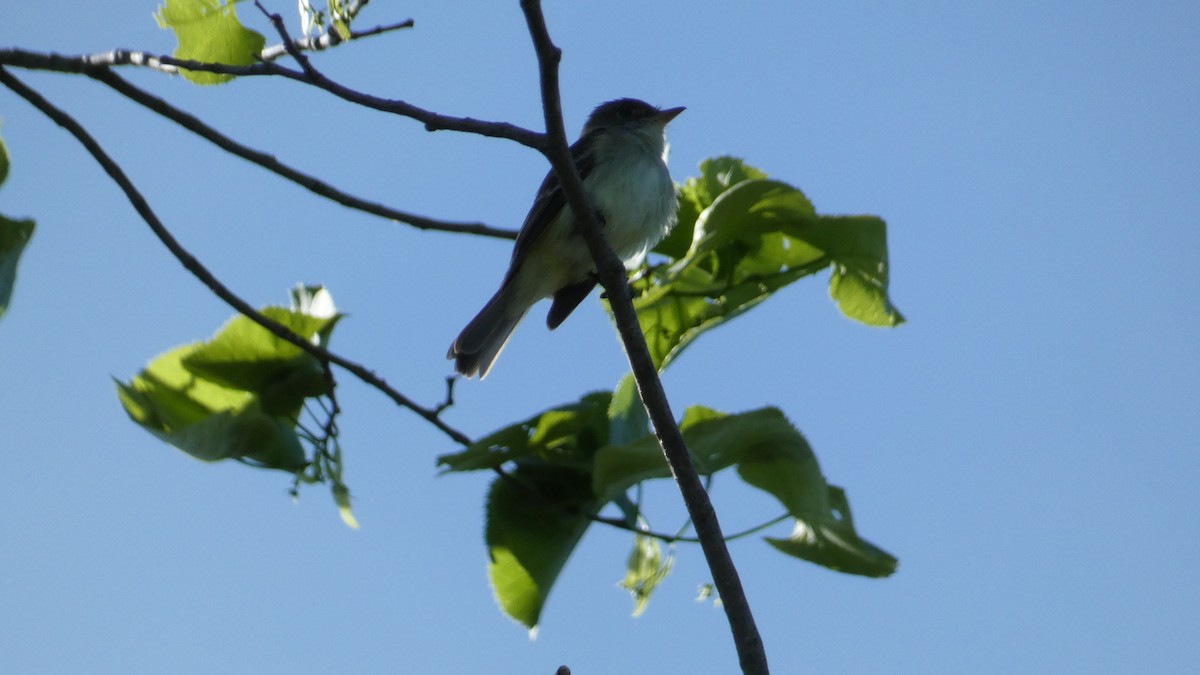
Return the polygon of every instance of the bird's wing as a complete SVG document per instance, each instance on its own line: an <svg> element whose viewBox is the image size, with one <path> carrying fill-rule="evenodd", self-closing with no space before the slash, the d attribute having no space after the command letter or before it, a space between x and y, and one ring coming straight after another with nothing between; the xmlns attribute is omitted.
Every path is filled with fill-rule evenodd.
<svg viewBox="0 0 1200 675"><path fill-rule="evenodd" d="M540 186L536 198L518 234L506 280L516 274L517 270L536 241L545 231L566 205L566 199L556 174L551 169ZM581 179L585 181L595 166L594 144L586 134L570 147L571 155Z"/></svg>

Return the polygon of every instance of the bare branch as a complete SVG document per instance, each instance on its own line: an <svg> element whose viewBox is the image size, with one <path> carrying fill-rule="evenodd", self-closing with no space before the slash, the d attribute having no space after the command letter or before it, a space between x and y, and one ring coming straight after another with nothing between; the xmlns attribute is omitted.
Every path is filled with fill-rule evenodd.
<svg viewBox="0 0 1200 675"><path fill-rule="evenodd" d="M375 27L366 31L352 31L349 39L343 39L335 32L329 32L313 37L303 37L295 40L295 46L302 51L323 51L350 41L394 31L414 27L414 22L411 18L403 22ZM262 61L274 61L288 54L285 44L277 44L264 48L257 57Z"/></svg>
<svg viewBox="0 0 1200 675"><path fill-rule="evenodd" d="M769 672L764 648L736 569L729 554L715 511L693 464L650 355L629 294L625 268L605 238L570 155L562 119L558 72L561 50L552 43L538 0L521 0L521 5L537 54L547 135L546 154L562 186L570 207L582 226L582 233L597 267L600 282L608 293L610 305L641 396L659 441L693 522L726 612L743 672L747 674L764 675Z"/></svg>
<svg viewBox="0 0 1200 675"><path fill-rule="evenodd" d="M107 68L90 71L89 76L107 85L128 98L189 130L224 150L249 161L298 184L311 192L348 207L411 225L419 229L487 236L513 240L517 236L514 231L490 227L484 224L442 221L395 209L351 195L281 162L272 155L243 145L221 133L194 116L137 87Z"/></svg>
<svg viewBox="0 0 1200 675"><path fill-rule="evenodd" d="M9 73L0 65L0 82L26 100L48 117L75 137L119 186L135 209L159 239L181 264L216 295L236 310L275 335L309 353L323 363L332 363L346 370L365 383L376 388L401 406L407 408L432 424L456 442L468 446L471 442L470 438L441 420L436 410L419 405L393 388L373 372L362 366L312 343L260 313L225 286L173 237L120 167L78 122Z"/></svg>
<svg viewBox="0 0 1200 675"><path fill-rule="evenodd" d="M279 76L316 87L354 104L410 118L422 123L428 131L449 130L511 140L542 152L546 135L512 124L438 114L400 100L383 98L366 94L340 84L319 73L314 76L270 62L241 66L201 62L125 50L90 55L70 56L52 53L48 54L19 49L0 49L0 65L10 65L22 68L88 75L101 67L140 66L168 72L164 67L185 69L246 77L257 76Z"/></svg>
<svg viewBox="0 0 1200 675"><path fill-rule="evenodd" d="M335 47L346 42L413 27L414 23L413 18L402 22L378 26L364 31L351 31L349 39L344 39L335 31L330 31L315 37L304 37L294 41L295 46L302 51L321 51ZM264 48L259 55L259 59L263 61L273 61L288 53L285 43ZM351 10L351 14L355 14L357 10ZM357 8L366 4L361 2Z"/></svg>

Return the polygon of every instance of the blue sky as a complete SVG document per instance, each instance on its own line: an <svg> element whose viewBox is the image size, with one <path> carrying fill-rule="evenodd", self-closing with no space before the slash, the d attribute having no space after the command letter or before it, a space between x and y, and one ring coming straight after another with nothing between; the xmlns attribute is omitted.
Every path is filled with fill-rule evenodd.
<svg viewBox="0 0 1200 675"><path fill-rule="evenodd" d="M626 95L689 109L671 125L672 175L682 182L704 157L731 153L804 190L822 213L876 213L888 220L894 300L910 321L896 330L871 329L843 319L828 299L824 278L804 280L691 348L664 377L676 410L697 403L732 412L777 404L811 441L828 479L847 489L861 533L900 558L899 572L885 581L842 576L780 555L753 538L732 546L775 672L1185 672L1200 656L1196 479L1200 478L1200 310L1196 309L1200 151L1200 8L1194 3L764 3L552 3L546 8L552 36L563 49L564 111L572 134L597 102ZM693 599L708 574L698 549L682 547L675 571L639 619L618 582L630 541L626 533L592 528L551 595L536 642L497 611L486 583L481 536L485 475L435 477L434 457L455 447L416 418L343 374L343 438L361 531L344 528L324 489L307 489L293 505L286 475L192 461L126 420L109 377L128 378L160 351L209 336L232 314L160 248L117 190L69 137L5 89L0 113L14 168L0 195L0 212L39 220L10 310L0 322L0 419L7 476L0 498L0 667L3 672L442 672L551 673L564 662L577 673L732 672L737 664L722 613ZM326 283L345 313L332 345L422 402L442 397L446 345L495 288L510 254L504 242L420 231L340 208L224 154L83 77L16 72L89 128L125 168L175 235L253 305L283 303L293 283ZM444 132L344 104L291 83L257 80L204 89L151 73L123 73L243 141L358 194L418 213L516 227L547 167L541 156L511 143ZM442 111L541 127L534 60L517 3L371 3L361 25L415 18L417 28L323 53L317 65L350 86ZM626 365L606 318L593 300L553 334L532 320L523 325L486 382L461 382L447 420L475 436L619 380ZM122 47L169 53L174 39L153 24L154 3L92 4L50 0L0 9L0 44L78 54ZM712 494L727 529L749 526L776 508L765 496L719 478ZM660 484L648 496L656 524L671 530L682 516L673 487ZM267 31L248 4L242 18Z"/></svg>

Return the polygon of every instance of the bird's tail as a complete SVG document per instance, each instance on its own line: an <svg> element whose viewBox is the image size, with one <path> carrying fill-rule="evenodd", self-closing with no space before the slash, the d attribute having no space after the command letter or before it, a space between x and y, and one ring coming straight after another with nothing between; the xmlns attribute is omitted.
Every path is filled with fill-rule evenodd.
<svg viewBox="0 0 1200 675"><path fill-rule="evenodd" d="M516 296L514 283L505 283L476 316L462 331L450 347L447 358L455 360L455 371L470 378L477 374L482 378L486 377L496 359L505 346L512 333L530 308L529 304L521 302Z"/></svg>

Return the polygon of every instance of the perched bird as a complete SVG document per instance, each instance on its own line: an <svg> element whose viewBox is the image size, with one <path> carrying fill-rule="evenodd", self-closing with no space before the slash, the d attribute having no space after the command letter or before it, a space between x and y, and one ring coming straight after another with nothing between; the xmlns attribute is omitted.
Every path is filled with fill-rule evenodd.
<svg viewBox="0 0 1200 675"><path fill-rule="evenodd" d="M639 258L664 236L675 222L676 194L666 163L668 150L664 127L685 108L660 109L640 100L626 98L603 103L590 114L580 138L569 149L588 198L600 216L606 238L619 257L627 262ZM517 325L533 305L544 298L553 297L546 323L553 330L582 302L596 285L595 266L556 175L551 170L542 183L517 238L509 267L499 289L451 345L447 358L455 360L456 371L467 376L486 376Z"/></svg>

